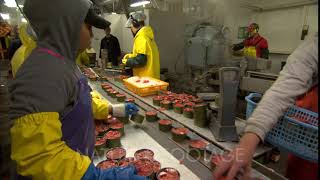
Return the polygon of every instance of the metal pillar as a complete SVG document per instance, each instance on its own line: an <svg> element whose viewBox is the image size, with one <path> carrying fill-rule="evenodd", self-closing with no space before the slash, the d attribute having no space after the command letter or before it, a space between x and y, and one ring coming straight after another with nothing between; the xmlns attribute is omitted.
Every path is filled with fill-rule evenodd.
<svg viewBox="0 0 320 180"><path fill-rule="evenodd" d="M240 77L240 72L239 68L233 67L224 67L219 69L220 93L219 99L216 110L217 110L217 117L213 116L211 118L210 128L213 134L218 141L238 141L239 139L235 124L235 115L237 99L237 95Z"/></svg>

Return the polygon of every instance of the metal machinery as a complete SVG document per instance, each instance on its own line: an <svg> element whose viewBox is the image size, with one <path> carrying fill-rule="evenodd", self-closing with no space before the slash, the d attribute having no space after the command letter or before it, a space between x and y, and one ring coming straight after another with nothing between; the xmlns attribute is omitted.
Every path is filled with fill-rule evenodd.
<svg viewBox="0 0 320 180"><path fill-rule="evenodd" d="M218 79L215 75L209 72L215 71L220 67L239 67L241 63L237 60L234 60L230 58L225 58L229 56L228 47L228 38L226 32L226 28L222 26L215 26L208 23L203 23L203 24L188 27L186 31L185 58L185 73L180 74L175 72L173 73L168 73L167 78L170 82L170 86L177 92L185 92L193 94L200 92L207 92L205 93L215 92L219 90L218 83ZM201 76L207 76L204 78L197 78ZM214 87L212 83L218 86Z"/></svg>
<svg viewBox="0 0 320 180"><path fill-rule="evenodd" d="M202 24L198 26L192 33L191 37L188 39L186 47L186 59L188 66L192 69L200 69L207 70L211 67L220 65L224 62L226 42L226 38L224 36L222 29L224 27L218 26L212 26L209 24Z"/></svg>
<svg viewBox="0 0 320 180"><path fill-rule="evenodd" d="M270 87L278 76L269 72L271 67L271 60L256 58L245 57L237 58L232 58L228 49L228 38L226 32L226 28L209 24L200 24L189 31L189 37L186 43L186 58L185 62L186 66L186 73L178 75L175 73L169 74L168 78L171 88L176 92L185 92L195 94L209 102L210 111L208 115L211 121L210 128L218 141L238 141L238 136L235 125L235 115L238 92L253 92L264 93Z"/></svg>
<svg viewBox="0 0 320 180"><path fill-rule="evenodd" d="M278 75L270 73L271 65L271 60L247 57L233 57L230 52L230 47L229 38L227 33L228 29L227 27L212 25L208 23L204 23L197 26L192 26L191 28L187 28L186 37L187 38L185 48L185 73L180 74L175 72L167 74L167 78L175 91L186 92L195 94L200 92L205 93L215 92L219 90L218 74L216 73L220 67L236 67L240 68L240 90L252 92L264 93L272 84Z"/></svg>
<svg viewBox="0 0 320 180"><path fill-rule="evenodd" d="M271 64L271 60L256 58L245 57L241 60L240 64L241 72L241 80L240 89L244 91L252 92L263 93L269 88L277 78L278 76L279 75L270 73Z"/></svg>

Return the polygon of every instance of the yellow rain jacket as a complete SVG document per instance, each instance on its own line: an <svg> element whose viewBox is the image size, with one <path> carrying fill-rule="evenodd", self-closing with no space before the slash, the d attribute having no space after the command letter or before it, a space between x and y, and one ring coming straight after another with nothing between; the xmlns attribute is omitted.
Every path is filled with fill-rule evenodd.
<svg viewBox="0 0 320 180"><path fill-rule="evenodd" d="M22 175L32 175L36 174L40 176L33 176L34 179L49 179L49 177L53 177L54 172L53 171L58 168L57 165L64 164L67 168L54 176L58 179L70 179L71 177L75 179L81 179L82 176L86 171L91 162L90 158L76 153L61 140L62 136L61 126L62 126L58 112L43 112L41 113L35 113L24 116L15 120L13 127L11 129L11 139L16 143L12 143L12 151L11 158L17 161L19 165L17 170ZM109 115L109 103L96 91L91 91L92 101L92 109L93 115L96 120L103 120ZM67 160L73 159L74 163ZM55 157L49 160L47 159L51 157ZM21 64L18 66L14 66L19 68Z"/></svg>
<svg viewBox="0 0 320 180"><path fill-rule="evenodd" d="M61 132L62 125L58 112L42 112L40 113L35 113L24 116L15 120L13 127L11 129L11 140L16 143L12 143L12 150L11 159L16 160L19 165L17 170L20 174L25 176L32 175L34 179L50 179L56 177L52 179L80 179L86 171L91 162L90 158L77 153L67 146L65 142L61 140L62 136L62 130ZM91 92L92 98L92 107L94 118L101 120L108 116L108 104L106 100L105 101L97 91ZM60 169L59 173L56 172L57 169ZM58 167L63 164L65 167Z"/></svg>
<svg viewBox="0 0 320 180"><path fill-rule="evenodd" d="M16 73L20 67L23 63L25 59L29 56L32 51L36 46L36 42L32 39L32 37L28 35L27 30L27 24L23 24L19 29L19 36L22 43L22 45L15 53L11 61L12 71L13 77L15 77Z"/></svg>
<svg viewBox="0 0 320 180"><path fill-rule="evenodd" d="M139 54L143 54L147 56L147 64L143 67L137 68L133 68L133 75L143 77L141 76L156 78L156 79L160 79L160 60L158 48L154 39L154 34L152 28L149 26L145 26L139 30L134 39L133 51L132 54L127 54L124 58L124 59L123 63L126 64L127 59L135 57Z"/></svg>

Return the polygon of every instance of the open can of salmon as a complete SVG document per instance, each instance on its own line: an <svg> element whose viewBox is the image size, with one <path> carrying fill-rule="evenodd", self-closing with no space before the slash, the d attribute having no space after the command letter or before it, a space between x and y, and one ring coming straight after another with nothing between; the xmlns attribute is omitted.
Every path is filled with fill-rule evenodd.
<svg viewBox="0 0 320 180"><path fill-rule="evenodd" d="M168 168L164 168L159 171L156 176L157 178L157 180L180 180L180 173L178 172L179 171L173 168L167 167Z"/></svg>
<svg viewBox="0 0 320 180"><path fill-rule="evenodd" d="M154 176L154 164L152 160L148 159L139 159L134 162L134 165L137 170L137 174L140 176L143 176L148 178L152 180L152 179Z"/></svg>
<svg viewBox="0 0 320 180"><path fill-rule="evenodd" d="M124 159L126 156L126 150L124 148L118 147L116 148L111 149L106 152L106 158L110 160L113 160L118 161Z"/></svg>

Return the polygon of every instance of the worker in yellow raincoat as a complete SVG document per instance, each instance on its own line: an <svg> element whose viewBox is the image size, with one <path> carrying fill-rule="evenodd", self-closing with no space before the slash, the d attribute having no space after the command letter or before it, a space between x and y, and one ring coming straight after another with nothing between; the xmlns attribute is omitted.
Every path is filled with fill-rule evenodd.
<svg viewBox="0 0 320 180"><path fill-rule="evenodd" d="M132 53L124 56L122 63L129 67L133 68L133 75L143 77L150 77L160 79L160 60L158 48L155 41L154 36L153 29L149 26L145 26L146 15L140 12L135 12L130 14L130 16L126 24L126 27L131 29L134 37L134 42L133 49Z"/></svg>

